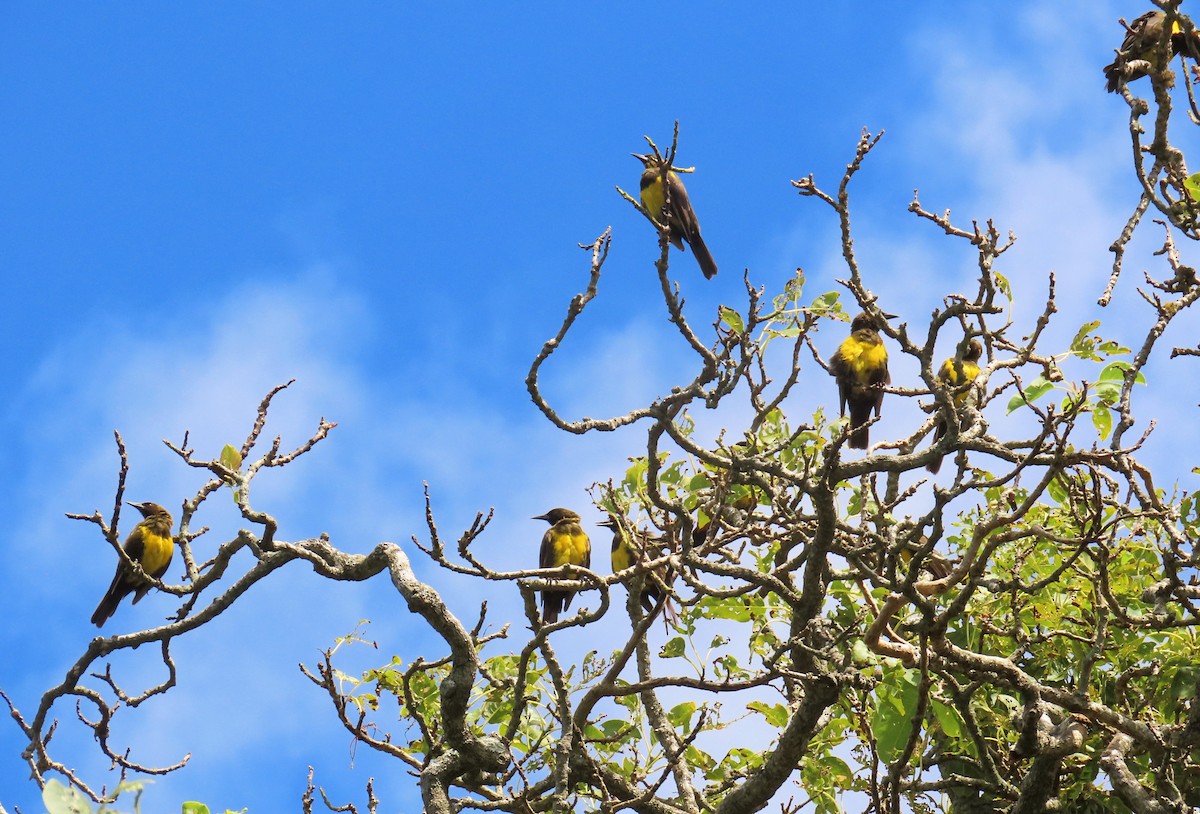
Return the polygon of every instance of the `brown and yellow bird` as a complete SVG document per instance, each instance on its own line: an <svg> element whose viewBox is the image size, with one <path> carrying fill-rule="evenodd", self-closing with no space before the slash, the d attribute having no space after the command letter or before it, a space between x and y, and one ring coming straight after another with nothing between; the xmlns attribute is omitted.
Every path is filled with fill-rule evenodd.
<svg viewBox="0 0 1200 814"><path fill-rule="evenodd" d="M945 360L937 375L938 383L945 388L958 388L965 383L974 382L980 372L979 361L982 354L982 347L978 339L971 339L962 354L961 363L962 378L959 377L959 366L956 362L957 357L952 357ZM939 415L935 427L933 440L935 445L947 433L946 417ZM972 388L964 387L953 395L953 401L956 408L961 407L966 403ZM926 466L929 472L935 474L939 471L944 455L939 455Z"/></svg>
<svg viewBox="0 0 1200 814"><path fill-rule="evenodd" d="M682 250L684 241L690 245L704 277L711 279L718 271L716 264L701 236L700 227L684 186L678 175L664 166L664 162L659 156L652 154L645 155L633 153L645 166L640 179L640 201L655 222L661 225L664 206L666 206L667 227L670 241L676 248ZM664 178L667 189L664 195Z"/></svg>
<svg viewBox="0 0 1200 814"><path fill-rule="evenodd" d="M167 510L155 503L128 503L140 512L143 518L130 533L123 544L123 549L131 560L138 563L145 574L160 580L169 566L174 553L173 518ZM130 593L134 593L133 605L147 594L152 584L122 559L118 564L115 575L110 586L91 617L91 622L99 628L113 615L122 599Z"/></svg>
<svg viewBox="0 0 1200 814"><path fill-rule="evenodd" d="M1157 64L1160 44L1165 33L1166 13L1160 10L1154 10L1137 17L1127 28L1126 34L1113 62L1103 69L1106 79L1106 90L1111 93L1116 91L1125 82L1146 76L1146 71L1139 68L1126 75L1125 70L1126 63L1136 60L1147 61L1156 72L1163 68ZM1170 26L1170 57L1182 54L1196 61L1200 61L1200 34L1194 32L1190 35L1185 34L1179 20L1175 18Z"/></svg>
<svg viewBox="0 0 1200 814"><path fill-rule="evenodd" d="M631 567L643 556L657 558L661 552L650 550L647 545L649 541L643 533L638 535L642 551L636 551L625 536L618 521L611 515L608 521L597 524L611 530L613 534L611 553L612 572L617 573ZM640 604L647 613L653 612L664 593L664 589L670 584L670 569L664 564L645 575L639 597ZM669 618L674 614L668 600L664 607L664 613Z"/></svg>
<svg viewBox="0 0 1200 814"><path fill-rule="evenodd" d="M556 568L567 564L590 568L591 552L590 540L580 525L581 518L576 512L563 508L555 508L544 514L533 518L547 521L551 526L543 536L540 549L539 568ZM557 621L560 613L568 609L575 591L547 589L542 591L542 624L550 624Z"/></svg>
<svg viewBox="0 0 1200 814"><path fill-rule="evenodd" d="M884 393L883 387L890 383L887 351L879 334L880 326L870 314L863 312L853 318L850 336L841 343L830 362L830 369L838 384L840 415L844 416L848 404L851 430L848 444L851 448L866 449L869 443L869 428L864 425L870 420L872 411L879 418Z"/></svg>

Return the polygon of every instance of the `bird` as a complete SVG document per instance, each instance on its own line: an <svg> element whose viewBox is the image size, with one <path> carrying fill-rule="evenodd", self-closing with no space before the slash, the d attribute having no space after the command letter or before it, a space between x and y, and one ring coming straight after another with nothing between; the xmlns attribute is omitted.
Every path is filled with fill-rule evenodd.
<svg viewBox="0 0 1200 814"><path fill-rule="evenodd" d="M568 564L588 568L591 560L591 547L589 538L580 524L581 516L574 511L563 508L556 508L533 518L547 521L551 526L543 536L540 549L539 567L544 569L555 568ZM544 589L542 593L542 624L551 624L557 621L559 614L569 607L575 591Z"/></svg>
<svg viewBox="0 0 1200 814"><path fill-rule="evenodd" d="M751 487L748 491L731 501L727 501L713 508L715 512L720 515L723 522L727 525L739 526L744 524L748 518L750 513L759 503L756 490ZM698 516L697 521L693 528L692 538L694 546L700 547L706 542L713 518L707 518L701 521Z"/></svg>
<svg viewBox="0 0 1200 814"><path fill-rule="evenodd" d="M160 505L151 502L139 503L127 503L139 511L143 518L130 533L123 544L123 549L131 560L138 563L146 575L158 580L164 575L172 559L174 551L173 528L173 519L170 513ZM91 617L91 622L99 628L113 615L122 599L130 593L135 594L131 604L135 604L149 592L151 585L147 579L124 561L120 560L110 586Z"/></svg>
<svg viewBox="0 0 1200 814"><path fill-rule="evenodd" d="M717 266L701 236L700 227L684 186L678 175L668 167L664 167L665 162L659 155L631 153L645 165L640 180L640 201L656 224L662 225L661 220L664 204L667 208L667 226L670 242L681 251L685 241L689 244L705 278L710 279L718 273ZM665 178L668 195L664 195L663 183Z"/></svg>
<svg viewBox="0 0 1200 814"><path fill-rule="evenodd" d="M597 525L610 529L613 533L611 553L612 572L617 573L634 565L642 555L657 557L659 552L649 551L646 545L649 541L645 535L638 535L642 550L637 552L626 538L617 519L610 515L609 519ZM640 604L647 613L653 612L670 581L670 569L665 564L645 574L639 598ZM669 601L664 606L664 612L668 617L673 616Z"/></svg>
<svg viewBox="0 0 1200 814"><path fill-rule="evenodd" d="M838 382L840 415L844 416L849 405L851 431L849 441L850 448L867 449L869 441L869 428L864 426L870 419L871 411L879 418L884 392L883 387L891 382L887 362L887 351L879 334L880 325L872 315L862 312L852 319L850 336L840 344L830 363L830 370Z"/></svg>
<svg viewBox="0 0 1200 814"><path fill-rule="evenodd" d="M936 580L944 579L949 576L954 566L952 562L935 550L931 550L922 561L921 568L932 576ZM928 544L928 540L923 534L918 541L905 541L898 552L900 560L905 567L909 566L916 551Z"/></svg>
<svg viewBox="0 0 1200 814"><path fill-rule="evenodd" d="M1162 69L1156 65L1159 45L1163 37L1166 15L1162 10L1153 10L1138 17L1127 28L1126 34L1113 62L1103 69L1106 80L1106 90L1111 93L1116 91L1124 81L1141 78L1147 74L1144 70L1136 69L1125 76L1125 63L1134 60L1148 61L1156 71ZM1200 61L1200 33L1194 31L1190 36L1184 33L1178 19L1172 21L1170 36L1170 53L1171 58L1182 53L1196 61Z"/></svg>
<svg viewBox="0 0 1200 814"><path fill-rule="evenodd" d="M978 363L982 353L982 346L977 339L972 338L962 353L961 366L963 378L959 379L956 357L951 357L945 360L938 372L937 379L941 387L956 388L963 384L974 381L981 372ZM935 424L934 437L933 441L935 445L948 432L944 415L939 415ZM956 392L953 396L953 402L957 408L965 404L970 393L969 388L963 388L961 392ZM925 466L932 475L938 473L944 456L940 454Z"/></svg>

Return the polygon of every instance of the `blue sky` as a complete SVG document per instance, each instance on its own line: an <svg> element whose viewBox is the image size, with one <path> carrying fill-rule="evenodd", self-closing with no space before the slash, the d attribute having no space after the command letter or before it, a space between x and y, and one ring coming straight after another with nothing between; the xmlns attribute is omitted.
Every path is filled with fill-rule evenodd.
<svg viewBox="0 0 1200 814"><path fill-rule="evenodd" d="M973 255L904 211L916 187L928 209L952 209L960 225L990 217L1020 238L999 267L1018 287L1018 322L1040 310L1048 270L1058 272L1061 313L1053 335L1068 338L1086 318L1104 319L1101 331L1139 342L1150 317L1132 295L1158 234L1138 237L1113 308L1095 308L1112 260L1107 249L1136 200L1124 104L1103 92L1101 73L1122 33L1116 21L1150 7L1081 0L978 4L533 4L516 13L468 4L6 4L0 11L0 261L6 282L0 463L9 478L0 503L8 527L0 585L0 687L28 714L95 635L87 619L111 577L114 556L92 528L63 514L110 509L117 466L111 431L120 429L131 452L130 498L176 506L202 482L160 443L164 437L212 453L244 437L263 393L292 377L267 430L295 446L326 416L340 425L309 458L255 482L255 504L279 517L287 540L328 532L343 549L365 552L382 539L408 546L420 571L471 619L478 595L427 567L407 541L422 532L422 482L428 480L442 533L455 537L476 512L496 507L496 522L476 548L500 568L531 564L542 527L528 518L556 505L587 507L586 486L624 471L626 457L640 453L638 430L582 439L557 432L533 407L523 386L529 363L586 280L588 255L578 249L611 224L615 241L597 299L546 371L545 387L566 417L603 416L636 407L692 375L686 352L666 321L654 278L655 234L612 188L636 189L643 133L668 144L673 120L681 120L680 162L698 167L686 183L722 274L705 284L689 255L672 256L694 323L703 327L719 304L743 305L741 269L772 291L803 265L814 297L843 275L832 212L796 195L788 181L808 174L833 189L863 126L889 132L855 184L859 258L884 307L918 326L947 293L972 289ZM298 566L259 586L209 629L176 647L181 685L165 698L123 715L115 736L150 764L194 754L189 769L158 781L148 801L154 810L175 810L182 799L265 812L298 802L309 763L335 800L359 799L371 774L389 811L415 806L411 779L352 744L297 667L367 617L380 650L346 662L349 668L422 652L421 629L386 582L330 586ZM1144 412L1173 428L1153 438L1147 454L1168 465L1160 485L1188 472L1171 451L1195 440L1189 395L1181 405L1151 377ZM0 726L0 803L38 811L15 725ZM105 767L62 705L59 757L99 785ZM121 607L106 633L154 624L175 607L164 596ZM224 496L206 508L202 554L239 526ZM160 677L153 652L132 652L115 661L131 685ZM898 435L924 416L907 404L887 414ZM1161 380L1194 376L1189 359L1157 366ZM804 398L833 406L833 385L821 379ZM511 595L490 597L499 621L516 609ZM1167 343L1194 345L1176 326Z"/></svg>

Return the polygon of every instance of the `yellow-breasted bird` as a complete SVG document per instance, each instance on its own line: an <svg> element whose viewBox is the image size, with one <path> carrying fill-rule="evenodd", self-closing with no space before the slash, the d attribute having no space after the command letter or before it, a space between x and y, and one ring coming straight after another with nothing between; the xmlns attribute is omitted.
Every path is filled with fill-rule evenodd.
<svg viewBox="0 0 1200 814"><path fill-rule="evenodd" d="M130 533L123 544L123 549L131 560L138 563L146 574L159 580L168 568L174 554L173 519L169 512L161 506L152 502L132 503L127 504L140 511L143 518ZM134 593L133 605L147 594L152 585L122 559L118 564L112 583L91 617L91 622L99 628L113 615L122 599L130 593Z"/></svg>
<svg viewBox="0 0 1200 814"><path fill-rule="evenodd" d="M838 382L840 414L844 416L849 405L851 431L849 441L850 448L867 449L869 441L869 428L864 426L870 419L872 411L879 417L884 393L882 388L891 382L887 364L887 352L879 333L879 324L870 314L863 312L853 318L850 336L840 344L830 363L830 370Z"/></svg>
<svg viewBox="0 0 1200 814"><path fill-rule="evenodd" d="M962 378L960 379L955 357L948 358L941 367L937 375L938 382L944 387L953 388L975 380L981 372L978 363L982 354L982 347L978 339L971 339L962 354L961 363ZM939 415L935 427L933 440L935 445L948 432L944 416ZM955 393L952 400L957 408L965 404L972 388L962 388L962 392ZM935 474L939 471L944 456L939 455L926 466L929 472Z"/></svg>
<svg viewBox="0 0 1200 814"><path fill-rule="evenodd" d="M648 550L648 537L639 534L639 542L642 546L642 552L635 551L623 533L617 520L610 516L609 520L598 524L612 531L611 565L614 573L622 571L634 565L643 556L654 558L659 557L659 551ZM670 571L665 565L645 574L639 598L640 604L647 613L652 612L663 595L665 587L670 584ZM668 618L673 615L669 602L665 606L664 612Z"/></svg>
<svg viewBox="0 0 1200 814"><path fill-rule="evenodd" d="M591 552L590 540L580 525L581 518L576 512L563 508L555 508L544 514L533 518L547 521L551 526L543 536L540 549L539 568L554 568L568 564L590 568ZM542 618L544 625L556 622L560 613L568 608L574 595L574 591L548 589L542 591Z"/></svg>
<svg viewBox="0 0 1200 814"><path fill-rule="evenodd" d="M718 273L717 266L701 236L700 227L684 186L679 176L668 168L664 171L662 159L654 154L645 155L633 153L645 166L640 179L640 201L655 222L660 223L665 202L667 206L667 225L670 242L682 251L684 240L690 245L704 276L710 279ZM663 183L665 177L670 202L664 201L668 196L664 194Z"/></svg>
<svg viewBox="0 0 1200 814"><path fill-rule="evenodd" d="M1162 10L1154 10L1137 17L1128 27L1123 41L1114 61L1103 69L1106 79L1106 91L1115 92L1124 81L1137 79L1147 75L1144 70L1136 70L1126 76L1124 72L1125 63L1134 60L1148 61L1157 71L1162 69L1156 65L1159 44L1163 38L1166 15ZM1170 36L1170 57L1183 54L1195 61L1200 61L1200 34L1185 35L1177 18L1172 22Z"/></svg>

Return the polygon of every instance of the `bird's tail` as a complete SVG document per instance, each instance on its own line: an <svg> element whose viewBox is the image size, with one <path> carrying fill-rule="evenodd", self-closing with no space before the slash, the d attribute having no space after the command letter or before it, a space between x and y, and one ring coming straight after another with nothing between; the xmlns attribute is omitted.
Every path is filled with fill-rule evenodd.
<svg viewBox="0 0 1200 814"><path fill-rule="evenodd" d="M931 552L930 556L926 558L923 567L933 576L935 580L942 580L949 576L951 572L951 565L949 561L936 552Z"/></svg>
<svg viewBox="0 0 1200 814"><path fill-rule="evenodd" d="M1107 92L1112 93L1116 92L1119 86L1122 73L1122 64L1119 58L1112 63L1106 66L1103 70L1106 81L1105 87Z"/></svg>
<svg viewBox="0 0 1200 814"><path fill-rule="evenodd" d="M113 582L92 615L90 621L99 628L114 614L123 596L119 589L119 576Z"/></svg>
<svg viewBox="0 0 1200 814"><path fill-rule="evenodd" d="M865 426L870 420L873 405L869 403L859 405L849 404L851 430L848 443L849 447L856 449L867 449L869 445L869 427Z"/></svg>
<svg viewBox="0 0 1200 814"><path fill-rule="evenodd" d="M571 594L567 592L554 590L547 590L542 592L542 624L552 624L558 621L560 613L569 606Z"/></svg>
<svg viewBox="0 0 1200 814"><path fill-rule="evenodd" d="M712 256L702 238L698 233L689 243L700 268L706 279L710 279L718 273L718 269Z"/></svg>
<svg viewBox="0 0 1200 814"><path fill-rule="evenodd" d="M946 426L944 420L939 419L935 427L933 440L934 446L946 433ZM938 474L944 456L939 455L927 464L926 468L932 474Z"/></svg>

